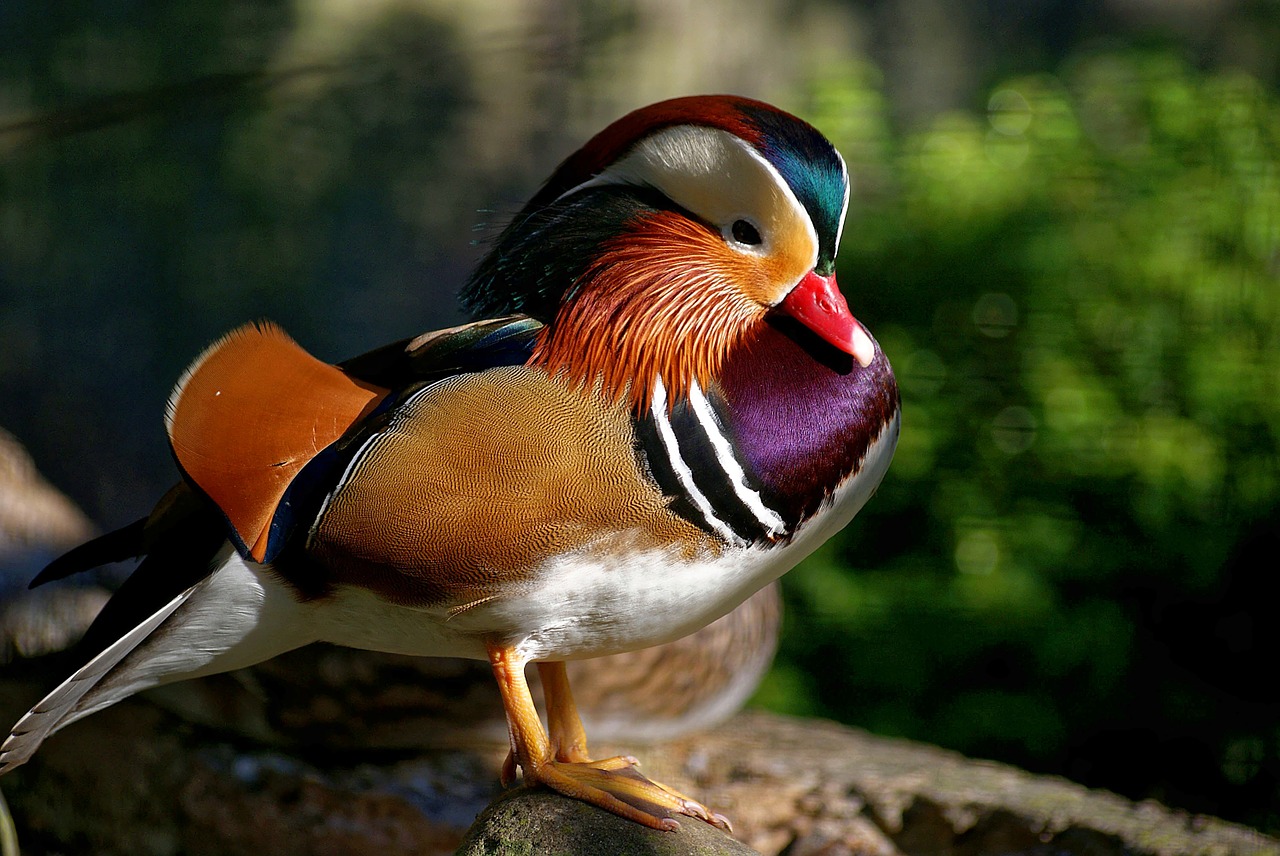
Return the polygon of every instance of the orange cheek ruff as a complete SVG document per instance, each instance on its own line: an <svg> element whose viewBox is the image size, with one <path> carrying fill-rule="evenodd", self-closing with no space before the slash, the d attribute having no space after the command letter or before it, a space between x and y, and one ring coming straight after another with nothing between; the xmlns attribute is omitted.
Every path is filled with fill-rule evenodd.
<svg viewBox="0 0 1280 856"><path fill-rule="evenodd" d="M752 297L779 291L767 261L730 251L719 234L680 215L664 212L639 220L633 229L606 243L598 261L576 286L577 291L561 309L554 324L543 331L530 362L581 387L599 382L605 395L615 398L626 396L637 413L648 409L656 380L661 377L672 403L684 397L695 381L705 387L717 373L727 354L763 317L769 305Z"/></svg>

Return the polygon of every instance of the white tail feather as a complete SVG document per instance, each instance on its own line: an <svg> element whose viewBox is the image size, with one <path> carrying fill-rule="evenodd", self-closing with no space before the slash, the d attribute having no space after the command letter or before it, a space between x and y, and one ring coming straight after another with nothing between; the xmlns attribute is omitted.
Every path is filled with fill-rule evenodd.
<svg viewBox="0 0 1280 856"><path fill-rule="evenodd" d="M197 587L193 586L176 597L147 619L95 657L33 707L14 727L12 732L0 747L0 775L26 762L49 735L78 718L118 700L121 696L102 700L100 704L78 711L77 706L108 672L117 665L185 602Z"/></svg>
<svg viewBox="0 0 1280 856"><path fill-rule="evenodd" d="M84 666L23 716L0 749L0 774L27 761L49 735L69 724L143 690L166 683L246 667L315 640L314 630L291 590L259 565L242 559L228 544L217 554L214 572L175 598Z"/></svg>

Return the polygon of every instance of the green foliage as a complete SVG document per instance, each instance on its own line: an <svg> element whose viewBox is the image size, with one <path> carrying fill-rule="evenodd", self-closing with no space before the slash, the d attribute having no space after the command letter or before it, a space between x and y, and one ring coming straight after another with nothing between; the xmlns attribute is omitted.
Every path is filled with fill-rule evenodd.
<svg viewBox="0 0 1280 856"><path fill-rule="evenodd" d="M1262 604L1240 594L1263 586L1260 567L1242 553L1252 535L1277 528L1280 490L1280 103L1248 76L1232 73L1202 74L1165 54L1086 55L1055 76L1018 77L993 89L987 114L950 114L905 139L892 138L874 74L860 68L830 79L813 97L813 118L847 154L856 187L842 248L840 280L854 311L876 331L899 376L904 402L903 438L885 485L841 540L788 578L790 615L780 674L817 673L813 686L784 676L783 685L808 695L785 705L1041 768L1057 767L1086 778L1107 761L1089 761L1088 746L1113 746L1130 730L1199 735L1211 775L1276 796L1275 691L1256 687L1275 680L1256 630ZM1213 721L1270 710L1230 738L1211 729ZM1130 780L1136 796L1180 790L1155 776ZM1213 622L1238 612L1253 623L1243 636L1216 631ZM1169 618L1190 602L1207 629ZM1213 651L1235 648L1246 658L1215 664ZM1280 816L1260 810L1251 820L1280 827Z"/></svg>

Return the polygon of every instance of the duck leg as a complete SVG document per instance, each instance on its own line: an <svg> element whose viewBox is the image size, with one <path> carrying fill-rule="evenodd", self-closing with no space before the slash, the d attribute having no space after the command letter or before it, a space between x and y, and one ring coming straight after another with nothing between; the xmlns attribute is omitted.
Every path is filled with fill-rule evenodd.
<svg viewBox="0 0 1280 856"><path fill-rule="evenodd" d="M587 753L586 738L572 698L563 663L538 663L547 701L550 736L544 731L525 679L524 668L526 661L511 648L491 644L487 653L502 696L509 728L512 749L503 770L504 785L514 779L514 766L519 766L527 783L539 784L655 829L672 831L679 825L672 815L688 815L727 829L728 822L699 803L642 776L635 769L636 759L625 755L593 762Z"/></svg>
<svg viewBox="0 0 1280 856"><path fill-rule="evenodd" d="M590 763L585 731L578 715L568 679L567 670L563 662L537 662L537 666L542 684L547 711L547 718L550 741L557 760L578 763ZM608 761L616 761L618 768L639 764L637 759L629 756L622 756ZM607 762L594 762L600 765Z"/></svg>

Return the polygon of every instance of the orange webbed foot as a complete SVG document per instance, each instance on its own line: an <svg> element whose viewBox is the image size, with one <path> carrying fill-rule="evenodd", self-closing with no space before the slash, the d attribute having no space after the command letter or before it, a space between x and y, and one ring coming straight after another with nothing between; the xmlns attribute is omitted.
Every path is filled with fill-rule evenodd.
<svg viewBox="0 0 1280 856"><path fill-rule="evenodd" d="M590 758L585 734L575 708L563 662L538 662L547 704L549 734L543 729L525 681L523 660L513 649L492 643L489 647L490 662L499 685L507 715L512 747L502 766L503 785L512 784L518 767L526 784L541 785L657 830L670 831L679 827L677 816L692 817L730 832L729 820L698 802L667 786L651 781L636 770L637 759L625 755L596 760Z"/></svg>
<svg viewBox="0 0 1280 856"><path fill-rule="evenodd" d="M656 829L670 831L679 827L677 816L687 816L709 823L726 831L732 831L726 818L694 800L669 787L652 781L637 771L635 759L628 756L618 756L600 761L584 761L572 762L549 759L524 771L525 783L536 783Z"/></svg>

